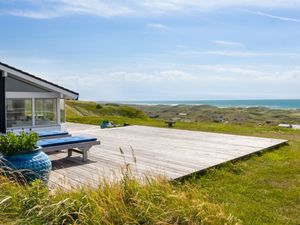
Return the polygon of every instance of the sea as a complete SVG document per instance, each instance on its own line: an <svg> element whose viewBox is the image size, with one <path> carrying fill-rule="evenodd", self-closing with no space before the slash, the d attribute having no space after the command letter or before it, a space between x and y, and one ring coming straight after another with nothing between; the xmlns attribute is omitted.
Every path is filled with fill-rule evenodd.
<svg viewBox="0 0 300 225"><path fill-rule="evenodd" d="M152 105L168 105L172 106L179 105L209 105L218 107L222 108L237 107L263 107L275 109L300 109L300 99L272 99L270 100L207 100L185 101L177 100L179 101L174 100L170 101L131 101L121 102L127 104Z"/></svg>

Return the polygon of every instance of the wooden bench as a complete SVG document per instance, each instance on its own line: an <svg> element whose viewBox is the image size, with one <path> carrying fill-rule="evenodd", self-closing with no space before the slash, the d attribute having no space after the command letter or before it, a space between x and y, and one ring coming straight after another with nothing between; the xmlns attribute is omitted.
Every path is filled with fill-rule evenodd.
<svg viewBox="0 0 300 225"><path fill-rule="evenodd" d="M165 121L165 122L168 126L168 128L172 128L173 126L176 122L174 121Z"/></svg>
<svg viewBox="0 0 300 225"><path fill-rule="evenodd" d="M99 141L95 138L83 137L76 136L72 137L69 137L53 139L41 140L37 144L43 149L40 149L46 153L51 152L55 152L63 150L68 150L68 157L71 157L73 152L79 153L82 154L82 160L87 162L88 158L88 153L91 147L95 146L96 145L100 145L100 141Z"/></svg>
<svg viewBox="0 0 300 225"><path fill-rule="evenodd" d="M51 139L55 138L54 139L58 138L69 137L71 136L68 132L64 131L40 131L36 133L39 135L39 139L41 140L46 139Z"/></svg>

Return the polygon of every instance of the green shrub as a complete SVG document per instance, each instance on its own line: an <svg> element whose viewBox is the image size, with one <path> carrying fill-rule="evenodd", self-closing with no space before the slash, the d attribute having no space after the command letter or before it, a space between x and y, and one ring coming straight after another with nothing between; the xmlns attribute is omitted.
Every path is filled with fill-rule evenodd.
<svg viewBox="0 0 300 225"><path fill-rule="evenodd" d="M7 134L3 135L0 136L0 150L3 155L7 156L16 154L21 153L33 151L37 149L37 145L38 137L37 133L31 132L27 133L23 131L18 134L16 134L12 132L8 132Z"/></svg>

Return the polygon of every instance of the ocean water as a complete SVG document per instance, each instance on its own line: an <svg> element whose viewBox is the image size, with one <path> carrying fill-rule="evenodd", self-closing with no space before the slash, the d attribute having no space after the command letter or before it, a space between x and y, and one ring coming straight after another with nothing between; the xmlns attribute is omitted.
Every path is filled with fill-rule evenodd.
<svg viewBox="0 0 300 225"><path fill-rule="evenodd" d="M300 109L300 99L289 99L285 100L210 100L188 101L132 101L122 102L125 103L145 105L209 105L226 108L229 107L264 107L278 109Z"/></svg>

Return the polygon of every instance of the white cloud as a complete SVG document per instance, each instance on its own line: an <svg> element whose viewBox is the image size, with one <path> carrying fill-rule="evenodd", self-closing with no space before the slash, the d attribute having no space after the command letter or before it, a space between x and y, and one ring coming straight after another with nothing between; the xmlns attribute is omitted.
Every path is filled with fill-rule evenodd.
<svg viewBox="0 0 300 225"><path fill-rule="evenodd" d="M220 40L215 40L210 42L212 42L212 43L220 46L231 47L239 47L243 46L243 44L239 42L228 41Z"/></svg>
<svg viewBox="0 0 300 225"><path fill-rule="evenodd" d="M250 13L253 14L261 16L270 18L278 20L291 22L295 22L299 23L300 21L300 19L293 18L287 17L278 16L262 12L258 11L244 10L245 11Z"/></svg>
<svg viewBox="0 0 300 225"><path fill-rule="evenodd" d="M175 46L177 47L175 48L182 49L188 49L190 48L186 45L179 44Z"/></svg>
<svg viewBox="0 0 300 225"><path fill-rule="evenodd" d="M186 71L181 70L177 69L170 69L168 70L164 70L148 72L122 71L103 72L106 74L101 74L101 75L97 73L88 76L90 81L91 81L90 84L94 84L95 80L99 80L99 79L106 82L114 82L121 83L121 84L125 82L136 83L148 83L159 82L157 83L166 82L176 82L185 81L183 82L197 80L200 78Z"/></svg>
<svg viewBox="0 0 300 225"><path fill-rule="evenodd" d="M161 100L170 98L177 99L183 98L190 99L198 99L249 98L262 98L266 97L275 98L293 98L300 97L299 93L300 83L300 67L278 66L263 65L259 67L244 65L204 65L200 64L190 65L167 65L160 68L154 65L152 69L148 64L140 65L148 70L142 70L138 67L131 65L124 66L124 68L112 69L103 68L96 70L84 72L85 76L81 76L83 71L62 71L58 74L54 72L50 73L43 72L40 74L46 74L45 78L68 88L78 91L83 99L104 100L117 100L124 99L131 100L156 99ZM105 84L108 88L99 88Z"/></svg>
<svg viewBox="0 0 300 225"><path fill-rule="evenodd" d="M288 57L293 58L300 57L300 53L286 52L268 52L248 51L221 51L223 50L215 51L202 51L188 50L186 51L179 51L177 52L182 54L201 55L211 55L220 56L239 57Z"/></svg>
<svg viewBox="0 0 300 225"><path fill-rule="evenodd" d="M174 69L172 70L168 70L162 71L160 72L160 76L163 80L170 81L174 81L178 82L183 81L194 81L198 80L199 77L194 74L192 74L186 71L178 70Z"/></svg>
<svg viewBox="0 0 300 225"><path fill-rule="evenodd" d="M52 18L59 17L59 14L57 12L45 11L29 11L15 10L11 10L13 11L9 11L8 14L15 16L21 17L25 17L35 19L48 19Z"/></svg>
<svg viewBox="0 0 300 225"><path fill-rule="evenodd" d="M109 17L129 15L133 13L131 8L127 6L118 2L106 2L98 0L45 0L42 2L38 0L23 0L28 5L30 9L20 9L15 6L5 10L3 9L1 11L11 15L36 19L48 19L65 16L74 15L91 15L103 17Z"/></svg>
<svg viewBox="0 0 300 225"><path fill-rule="evenodd" d="M168 30L171 28L163 24L157 23L150 23L148 24L147 25L147 26L154 29L163 30Z"/></svg>
<svg viewBox="0 0 300 225"><path fill-rule="evenodd" d="M282 78L286 79L290 79L292 80L296 79L300 79L300 69L295 68L295 69L283 72Z"/></svg>
<svg viewBox="0 0 300 225"><path fill-rule="evenodd" d="M63 11L71 13L88 14L99 16L108 17L131 14L132 10L129 7L118 1L115 2L111 1L88 0L87 0L53 0L59 4L60 4Z"/></svg>
<svg viewBox="0 0 300 225"><path fill-rule="evenodd" d="M139 3L149 10L158 13L165 13L174 11L178 11L183 9L200 10L205 10L203 11L211 10L228 7L255 7L286 8L291 8L300 7L300 2L296 0L283 0L285 1L279 0L209 0L211 1L203 0L163 0L165 1L157 0L140 0Z"/></svg>
<svg viewBox="0 0 300 225"><path fill-rule="evenodd" d="M254 66L220 65L184 65L176 67L174 66L167 69L155 69L145 72L125 70L115 70L110 71L101 69L100 72L90 72L86 71L86 76L74 75L62 74L50 76L47 76L54 81L58 80L62 83L72 83L81 86L83 83L88 86L98 87L99 84L105 82L125 85L129 83L134 84L138 83L144 85L159 83L167 83L172 82L180 84L211 81L215 82L227 80L233 81L244 80L263 80L267 81L288 80L300 79L300 68L287 68L280 70L276 67L264 68L258 69Z"/></svg>
<svg viewBox="0 0 300 225"><path fill-rule="evenodd" d="M195 10L205 11L223 8L241 7L272 8L300 8L300 1L292 0L242 0L209 0L211 1L203 0L135 0L127 1L113 0L109 1L97 0L46 0L42 1L38 0L17 0L9 2L5 2L6 6L1 9L1 12L17 16L28 17L36 19L42 19L81 14L104 17L127 16L145 16L178 12L187 12ZM281 17L271 15L259 12L255 12L258 14L278 19L288 20L296 22L297 19Z"/></svg>
<svg viewBox="0 0 300 225"><path fill-rule="evenodd" d="M25 65L25 69L27 67L33 66L35 67L39 66L43 66L57 64L58 62L58 60L50 58L38 57L32 56L28 57L16 56L11 56L9 53L3 52L1 57L4 61L2 62L5 63L12 65L21 65L23 68Z"/></svg>

